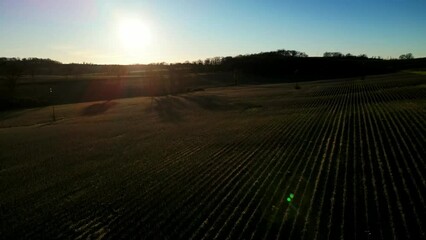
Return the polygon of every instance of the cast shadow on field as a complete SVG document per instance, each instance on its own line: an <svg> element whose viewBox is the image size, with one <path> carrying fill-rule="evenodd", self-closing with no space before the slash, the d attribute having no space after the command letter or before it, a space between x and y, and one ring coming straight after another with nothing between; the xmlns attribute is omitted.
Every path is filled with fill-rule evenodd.
<svg viewBox="0 0 426 240"><path fill-rule="evenodd" d="M108 101L106 101L102 103L96 103L86 107L82 110L81 115L86 116L92 116L101 114L105 112L116 104L116 102Z"/></svg>
<svg viewBox="0 0 426 240"><path fill-rule="evenodd" d="M33 113L31 112L37 112L35 111L42 109L38 107L37 108L27 109L18 109L14 110L0 111L0 121L1 121L18 117L22 115L29 114Z"/></svg>
<svg viewBox="0 0 426 240"><path fill-rule="evenodd" d="M163 97L152 97L150 105L146 110L146 112L156 112L160 118L162 120L168 122L179 122L183 120L183 116L181 112L179 110L184 108L185 106L184 102L179 98L167 96Z"/></svg>
<svg viewBox="0 0 426 240"><path fill-rule="evenodd" d="M217 96L211 95L204 95L200 96L192 95L183 95L181 97L188 101L195 103L195 104L204 109L209 110L216 111L225 110L229 110L231 107L228 102L224 100L224 99Z"/></svg>
<svg viewBox="0 0 426 240"><path fill-rule="evenodd" d="M149 106L146 111L149 112L157 112L161 120L168 122L178 122L184 120L184 114L183 110L187 110L195 105L203 109L213 111L228 110L231 108L228 102L225 101L221 98L216 96L210 95L205 96L205 95L200 96L192 95L182 95L178 96L173 96L153 97Z"/></svg>

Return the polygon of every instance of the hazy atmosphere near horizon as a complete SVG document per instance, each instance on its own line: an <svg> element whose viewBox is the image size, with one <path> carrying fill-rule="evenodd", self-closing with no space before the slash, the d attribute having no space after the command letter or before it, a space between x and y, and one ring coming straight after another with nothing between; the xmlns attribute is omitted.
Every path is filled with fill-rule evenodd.
<svg viewBox="0 0 426 240"><path fill-rule="evenodd" d="M140 63L193 61L218 56L231 56L287 48L305 52L310 56L321 56L324 51L348 52L357 55L379 56L385 59L409 52L418 57L426 57L426 13L426 2L422 0L287 0L283 1L227 0L206 1L188 0L167 1L163 0L153 1L125 0L121 1L81 0L72 1L58 0L0 0L0 56L11 57L36 57L49 58L65 63L77 62L130 64Z"/></svg>

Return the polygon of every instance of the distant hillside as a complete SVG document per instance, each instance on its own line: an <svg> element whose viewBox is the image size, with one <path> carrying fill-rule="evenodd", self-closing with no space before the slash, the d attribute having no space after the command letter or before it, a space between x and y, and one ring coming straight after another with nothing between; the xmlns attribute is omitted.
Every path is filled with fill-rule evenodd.
<svg viewBox="0 0 426 240"><path fill-rule="evenodd" d="M51 75L78 78L83 75L92 74L100 74L112 76L141 75L150 73L147 72L175 71L196 72L233 71L237 74L254 75L273 78L279 81L297 81L307 79L311 80L344 77L348 77L395 72L406 69L426 69L426 58L413 58L412 54L404 54L398 59L385 60L378 57L369 58L364 54L357 56L350 54L343 54L339 52L325 52L323 57L309 57L306 53L293 50L278 50L274 51L243 55L222 57L215 57L191 62L187 61L183 63L163 63L120 65L103 65L88 63L80 63L63 64L55 60L35 58L0 58L0 76L4 83L7 79L26 77L33 77L43 75Z"/></svg>
<svg viewBox="0 0 426 240"><path fill-rule="evenodd" d="M326 52L323 57L310 57L305 53L292 50L278 50L276 51L230 57L216 57L192 62L176 63L164 63L125 65L102 65L87 63L79 64L75 63L65 64L50 59L28 58L0 58L0 109L8 109L41 106L52 104L89 101L141 96L156 96L186 92L202 88L207 85L235 85L248 83L253 84L288 82L296 82L338 78L364 78L368 75L391 73L407 69L418 70L426 70L426 58L413 58L411 54L401 55L401 59L394 59L386 60L378 58L369 58L365 55L354 56L337 52Z"/></svg>

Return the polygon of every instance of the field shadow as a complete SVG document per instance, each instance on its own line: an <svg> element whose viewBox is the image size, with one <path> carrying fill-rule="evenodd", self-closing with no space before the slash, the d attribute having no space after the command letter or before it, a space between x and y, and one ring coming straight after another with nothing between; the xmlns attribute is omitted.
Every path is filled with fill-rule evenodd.
<svg viewBox="0 0 426 240"><path fill-rule="evenodd" d="M180 96L186 100L194 103L200 107L207 110L219 111L220 110L227 110L231 109L230 103L224 100L224 99L217 96L211 95L196 96L194 95L187 95L183 96Z"/></svg>
<svg viewBox="0 0 426 240"><path fill-rule="evenodd" d="M3 121L9 119L15 118L25 114L31 114L31 112L34 112L43 108L39 107L36 107L38 108L26 109L10 110L4 111L0 111L0 121Z"/></svg>
<svg viewBox="0 0 426 240"><path fill-rule="evenodd" d="M86 107L82 110L81 115L86 116L91 116L101 114L105 112L112 107L118 103L110 101L106 101L102 103L96 103Z"/></svg>
<svg viewBox="0 0 426 240"><path fill-rule="evenodd" d="M247 103L245 104L241 104L242 112L257 112L263 110L264 106L263 105Z"/></svg>
<svg viewBox="0 0 426 240"><path fill-rule="evenodd" d="M185 108L185 103L179 98L167 96L163 97L153 97L151 100L151 105L145 110L148 112L156 112L160 118L162 120L168 122L178 122L183 120L183 116L181 112L178 110Z"/></svg>
<svg viewBox="0 0 426 240"><path fill-rule="evenodd" d="M231 105L226 101L222 98L212 95L203 96L185 95L177 96L173 96L153 97L151 101L150 107L146 108L146 112L156 112L161 120L168 122L178 122L183 120L184 116L182 110L186 109L194 104L204 109L214 111L227 110L231 109Z"/></svg>

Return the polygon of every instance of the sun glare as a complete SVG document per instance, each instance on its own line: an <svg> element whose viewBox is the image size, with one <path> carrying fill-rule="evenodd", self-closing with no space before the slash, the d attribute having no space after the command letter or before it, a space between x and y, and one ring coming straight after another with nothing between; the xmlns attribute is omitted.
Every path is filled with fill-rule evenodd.
<svg viewBox="0 0 426 240"><path fill-rule="evenodd" d="M143 22L138 19L125 19L127 20L122 20L119 24L118 28L118 32L121 43L125 49L133 51L135 50L139 50L147 46L151 43L152 38L150 30L148 26Z"/></svg>

